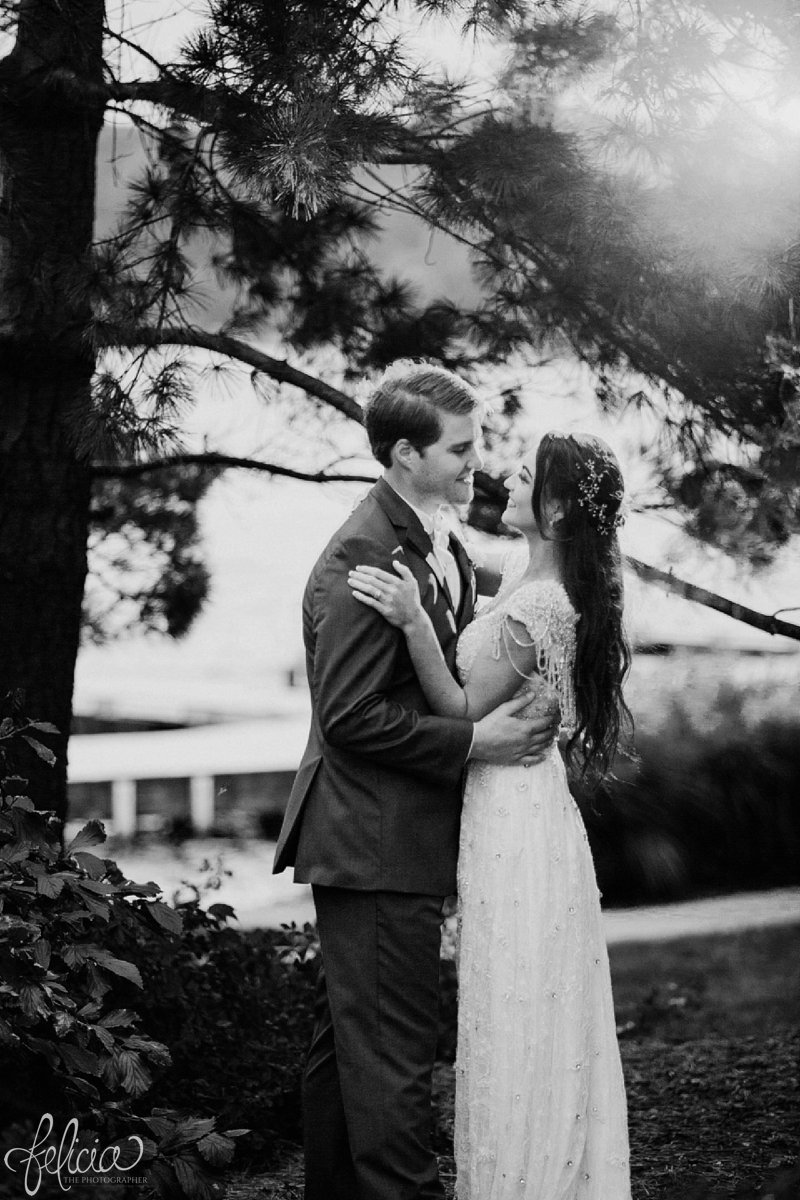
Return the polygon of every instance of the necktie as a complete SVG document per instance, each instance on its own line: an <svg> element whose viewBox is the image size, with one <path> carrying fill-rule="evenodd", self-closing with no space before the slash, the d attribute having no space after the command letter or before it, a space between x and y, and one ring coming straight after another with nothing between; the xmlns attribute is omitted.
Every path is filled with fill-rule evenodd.
<svg viewBox="0 0 800 1200"><path fill-rule="evenodd" d="M455 610L459 607L461 595L461 579L459 569L455 558L450 548L451 529L442 511L437 511L433 519L433 529L432 533L433 553L442 569Z"/></svg>

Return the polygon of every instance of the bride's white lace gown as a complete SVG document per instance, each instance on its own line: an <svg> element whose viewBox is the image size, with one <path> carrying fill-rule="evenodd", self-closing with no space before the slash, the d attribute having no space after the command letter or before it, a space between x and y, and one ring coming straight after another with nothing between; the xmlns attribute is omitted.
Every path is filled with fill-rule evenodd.
<svg viewBox="0 0 800 1200"><path fill-rule="evenodd" d="M626 1100L616 1035L609 969L594 868L581 816L568 790L564 765L555 746L544 763L527 769L474 762L469 769L464 801L459 863L459 1036L456 1069L455 1146L458 1200L630 1200ZM480 654L501 654L503 640L530 638L537 648L538 672L525 686L531 693L530 712L542 713L559 701L565 724L574 719L573 679L576 615L562 586L552 581L515 585L525 566L520 564L495 599L461 635L457 667L465 681Z"/></svg>

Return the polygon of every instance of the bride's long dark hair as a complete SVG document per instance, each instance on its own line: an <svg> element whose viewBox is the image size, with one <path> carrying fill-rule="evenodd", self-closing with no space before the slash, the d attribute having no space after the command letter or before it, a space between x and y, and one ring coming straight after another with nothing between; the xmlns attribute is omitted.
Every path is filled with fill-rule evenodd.
<svg viewBox="0 0 800 1200"><path fill-rule="evenodd" d="M623 697L622 686L630 667L631 652L623 627L623 586L621 556L617 534L624 488L619 464L609 446L593 435L549 433L543 437L537 452L532 499L533 511L541 536L555 543L562 581L573 607L578 613L575 679L577 727L566 746L569 763L579 767L582 776L601 777L609 768L621 737L632 728L632 717ZM545 507L554 501L559 501L564 516L550 524L545 515Z"/></svg>

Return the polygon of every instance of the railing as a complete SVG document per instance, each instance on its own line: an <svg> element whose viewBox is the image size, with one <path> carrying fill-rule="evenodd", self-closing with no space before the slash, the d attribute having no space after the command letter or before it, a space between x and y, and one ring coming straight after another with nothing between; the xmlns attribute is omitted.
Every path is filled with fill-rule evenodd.
<svg viewBox="0 0 800 1200"><path fill-rule="evenodd" d="M214 780L220 776L287 773L296 770L305 746L309 722L306 714L288 716L162 731L77 735L70 740L68 775L70 784L109 784L111 792L111 819L109 832L122 836L132 836L141 826L138 799L138 783L154 779L189 779L189 819L197 833L212 829L217 817L217 791Z"/></svg>

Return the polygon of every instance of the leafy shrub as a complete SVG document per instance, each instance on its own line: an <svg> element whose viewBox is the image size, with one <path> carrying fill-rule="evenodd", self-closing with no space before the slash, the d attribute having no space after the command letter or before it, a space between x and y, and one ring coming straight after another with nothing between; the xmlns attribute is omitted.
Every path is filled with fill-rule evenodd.
<svg viewBox="0 0 800 1200"><path fill-rule="evenodd" d="M0 1043L10 1057L31 1062L49 1074L63 1105L125 1093L134 1097L145 1093L152 1081L152 1069L169 1063L167 1048L137 1031L138 1017L128 1005L143 982L138 968L119 948L145 931L180 928L180 917L160 900L157 885L128 882L111 862L91 852L105 837L97 822L90 822L63 851L60 845L58 825L49 814L35 811L32 799L18 792L21 781L11 778L0 784L0 893L3 902L0 917ZM29 1103L5 1074L2 1098L8 1106ZM26 1077L35 1087L37 1071Z"/></svg>
<svg viewBox="0 0 800 1200"><path fill-rule="evenodd" d="M167 1047L144 1030L135 1007L144 983L137 959L146 959L152 947L166 947L182 934L182 915L162 902L158 885L128 881L113 861L92 852L106 837L99 822L91 822L64 848L59 824L51 813L37 811L22 778L0 772L0 1120L28 1134L11 1144L32 1146L31 1135L47 1109L54 1134L41 1145L57 1145L60 1128L74 1118L78 1146L91 1144L94 1131L105 1135L105 1144L119 1143L134 1135L141 1139L150 1190L161 1196L187 1196L205 1200L215 1194L214 1175L231 1159L238 1130L217 1134L215 1119L196 1120L180 1112L142 1109L141 1099L171 1061ZM22 738L44 759L53 757L38 737L55 732L54 727L13 715L0 721L0 767L6 768L6 748Z"/></svg>
<svg viewBox="0 0 800 1200"><path fill-rule="evenodd" d="M657 731L649 730L637 737L638 767L624 761L596 797L577 794L595 859L599 884L606 901L627 903L731 890L792 885L800 882L800 725L794 717L772 713L753 724L747 717L747 691L722 687L705 714L705 727L700 727L687 705L675 699Z"/></svg>
<svg viewBox="0 0 800 1200"><path fill-rule="evenodd" d="M162 1105L179 1105L190 1094L196 1109L215 1113L222 1124L246 1125L251 1131L246 1146L255 1162L270 1163L282 1142L299 1138L301 1077L312 1026L318 946L313 928L239 932L227 924L233 910L218 903L202 911L197 897L181 907L184 917L184 932L164 950L140 962L146 988L139 1010L149 1035L169 1045L173 1066L161 1075L152 1093Z"/></svg>

